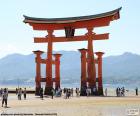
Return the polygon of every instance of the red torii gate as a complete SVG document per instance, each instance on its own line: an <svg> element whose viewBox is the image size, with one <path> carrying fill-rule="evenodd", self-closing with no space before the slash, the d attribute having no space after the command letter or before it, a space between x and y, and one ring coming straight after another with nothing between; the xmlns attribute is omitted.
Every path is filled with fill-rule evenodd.
<svg viewBox="0 0 140 116"><path fill-rule="evenodd" d="M104 40L109 38L109 33L101 34L97 34L93 32L93 29L97 27L109 26L109 25L111 21L119 19L120 15L119 16L119 12L122 8L118 8L118 9L108 12L100 14L94 15L77 17L61 18L37 18L25 16L24 23L28 23L32 26L34 30L47 30L48 34L46 37L35 37L34 40L35 43L48 43L47 58L45 59L41 59L40 55L44 52L40 51L33 51L36 55L36 95L39 94L39 90L41 86L40 82L46 82L45 94L51 94L51 89L53 86L53 82L57 82L56 87L60 87L60 54L56 54L54 55L56 59L55 61L53 60L52 55L53 46L53 42L64 42L83 41L88 41L88 43L87 50L82 49L78 51L80 51L82 56L81 57L81 95L85 95L85 87L87 82L92 91L92 95L97 94L97 93L94 93L94 89L96 89L96 80L98 80L98 91L98 95L103 95L102 76L102 57L103 53L101 51L95 54L99 57L96 61L94 57L93 44L93 40ZM41 78L40 70L40 63L45 63L46 65L46 78ZM84 35L76 36L74 35L75 29L79 29L80 28L86 28L88 32ZM53 35L54 30L65 30L66 37L55 37L55 35ZM55 64L56 68L56 76L54 80L52 77L52 64ZM98 79L96 79L96 74L95 63L99 64L98 65ZM87 70L87 74L86 76L86 72ZM86 67L87 64L87 69Z"/></svg>

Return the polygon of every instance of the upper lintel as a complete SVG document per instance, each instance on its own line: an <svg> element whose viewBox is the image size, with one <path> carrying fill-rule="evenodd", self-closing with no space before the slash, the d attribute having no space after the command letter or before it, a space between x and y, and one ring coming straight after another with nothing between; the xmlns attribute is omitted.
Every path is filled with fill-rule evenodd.
<svg viewBox="0 0 140 116"><path fill-rule="evenodd" d="M107 12L99 14L86 16L73 17L61 18L41 18L29 17L25 15L23 15L25 19L24 20L25 23L40 23L46 24L50 23L48 24L52 23L50 24L54 23L52 24L57 23L71 23L79 21L91 20L94 19L101 18L114 15L120 11L122 7L119 8L112 11ZM119 17L116 17L117 20Z"/></svg>

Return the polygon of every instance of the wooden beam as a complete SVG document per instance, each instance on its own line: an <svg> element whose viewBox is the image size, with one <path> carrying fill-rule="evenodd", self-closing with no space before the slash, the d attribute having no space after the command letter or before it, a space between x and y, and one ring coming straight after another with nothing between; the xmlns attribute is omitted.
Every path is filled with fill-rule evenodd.
<svg viewBox="0 0 140 116"><path fill-rule="evenodd" d="M81 41L87 41L88 39L89 38L85 35L81 35L83 36L74 36L73 38L59 37L54 37L52 38L52 42L66 42ZM93 36L93 40L104 40L109 38L109 33L104 33L106 34L91 35ZM35 37L34 39L34 43L47 43L48 42L48 38L46 37L47 38L43 37Z"/></svg>
<svg viewBox="0 0 140 116"><path fill-rule="evenodd" d="M46 78L41 77L40 80L42 82L46 82ZM52 78L52 81L55 82L57 80L54 78Z"/></svg>
<svg viewBox="0 0 140 116"><path fill-rule="evenodd" d="M41 63L44 64L46 64L46 60L48 59L41 59ZM52 64L55 64L55 60L52 60Z"/></svg>
<svg viewBox="0 0 140 116"><path fill-rule="evenodd" d="M46 78L41 78L41 82L46 82Z"/></svg>
<svg viewBox="0 0 140 116"><path fill-rule="evenodd" d="M41 63L46 64L46 59L41 59Z"/></svg>

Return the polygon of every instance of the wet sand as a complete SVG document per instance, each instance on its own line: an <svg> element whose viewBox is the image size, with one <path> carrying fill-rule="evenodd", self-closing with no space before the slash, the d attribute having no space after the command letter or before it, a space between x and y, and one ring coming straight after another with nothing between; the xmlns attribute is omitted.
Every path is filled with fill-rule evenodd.
<svg viewBox="0 0 140 116"><path fill-rule="evenodd" d="M118 97L75 97L77 96L72 97L69 99L64 99L64 96L60 97L54 97L54 99L50 99L52 98L49 96L44 97L44 100L42 100L38 97L34 96L33 94L27 95L27 100L23 100L23 98L21 101L17 100L17 96L14 94L9 94L8 104L8 108L6 108L0 107L0 112L1 112L13 115L13 114L17 114L21 115L25 113L28 113L28 115L31 114L35 115L35 113L41 114L44 116L68 116L126 116L127 114L127 110L130 109L139 109L140 111L140 96L136 96ZM40 116L42 115L37 115Z"/></svg>

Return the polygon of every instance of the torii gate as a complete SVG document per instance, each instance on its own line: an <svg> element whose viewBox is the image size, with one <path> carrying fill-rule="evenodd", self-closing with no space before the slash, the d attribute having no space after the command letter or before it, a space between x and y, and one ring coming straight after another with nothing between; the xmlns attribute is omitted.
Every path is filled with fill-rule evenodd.
<svg viewBox="0 0 140 116"><path fill-rule="evenodd" d="M46 94L51 94L51 89L53 85L53 82L57 82L56 86L60 87L60 54L56 54L55 56L57 60L55 62L52 57L53 45L54 42L66 42L83 41L87 41L88 43L86 52L84 49L80 51L82 56L81 57L81 89L85 87L85 83L88 82L88 86L91 88L93 96L95 94L93 89L96 89L96 80L98 80L98 95L103 95L102 76L102 57L103 53L101 52L96 53L98 56L98 60L95 60L94 56L93 45L93 41L96 40L104 40L109 38L109 33L101 34L97 34L93 32L93 29L97 27L109 26L110 22L114 20L116 20L120 18L119 11L122 9L120 8L117 9L112 11L94 15L86 16L75 17L61 18L37 18L25 16L24 22L30 24L33 28L33 30L47 30L48 34L46 37L35 37L34 40L35 43L48 43L47 58L45 59L41 59L40 55L44 52L40 51L33 51L36 55L36 95L39 94L39 90L41 86L40 82L46 82L45 93ZM40 63L45 63L46 65L46 78L41 78L40 69ZM79 29L81 28L85 28L88 32L84 35L76 36L74 35L75 31L75 29ZM61 37L55 37L55 35L53 35L54 30L65 30L65 36ZM52 77L52 64L55 64L56 68L56 76L54 80ZM96 79L96 74L95 63L98 63L98 79ZM81 95L84 95L85 91L81 90L82 91ZM87 63L87 67L86 69L86 65ZM87 70L87 74L86 76L86 72ZM87 57L86 55L87 52Z"/></svg>

